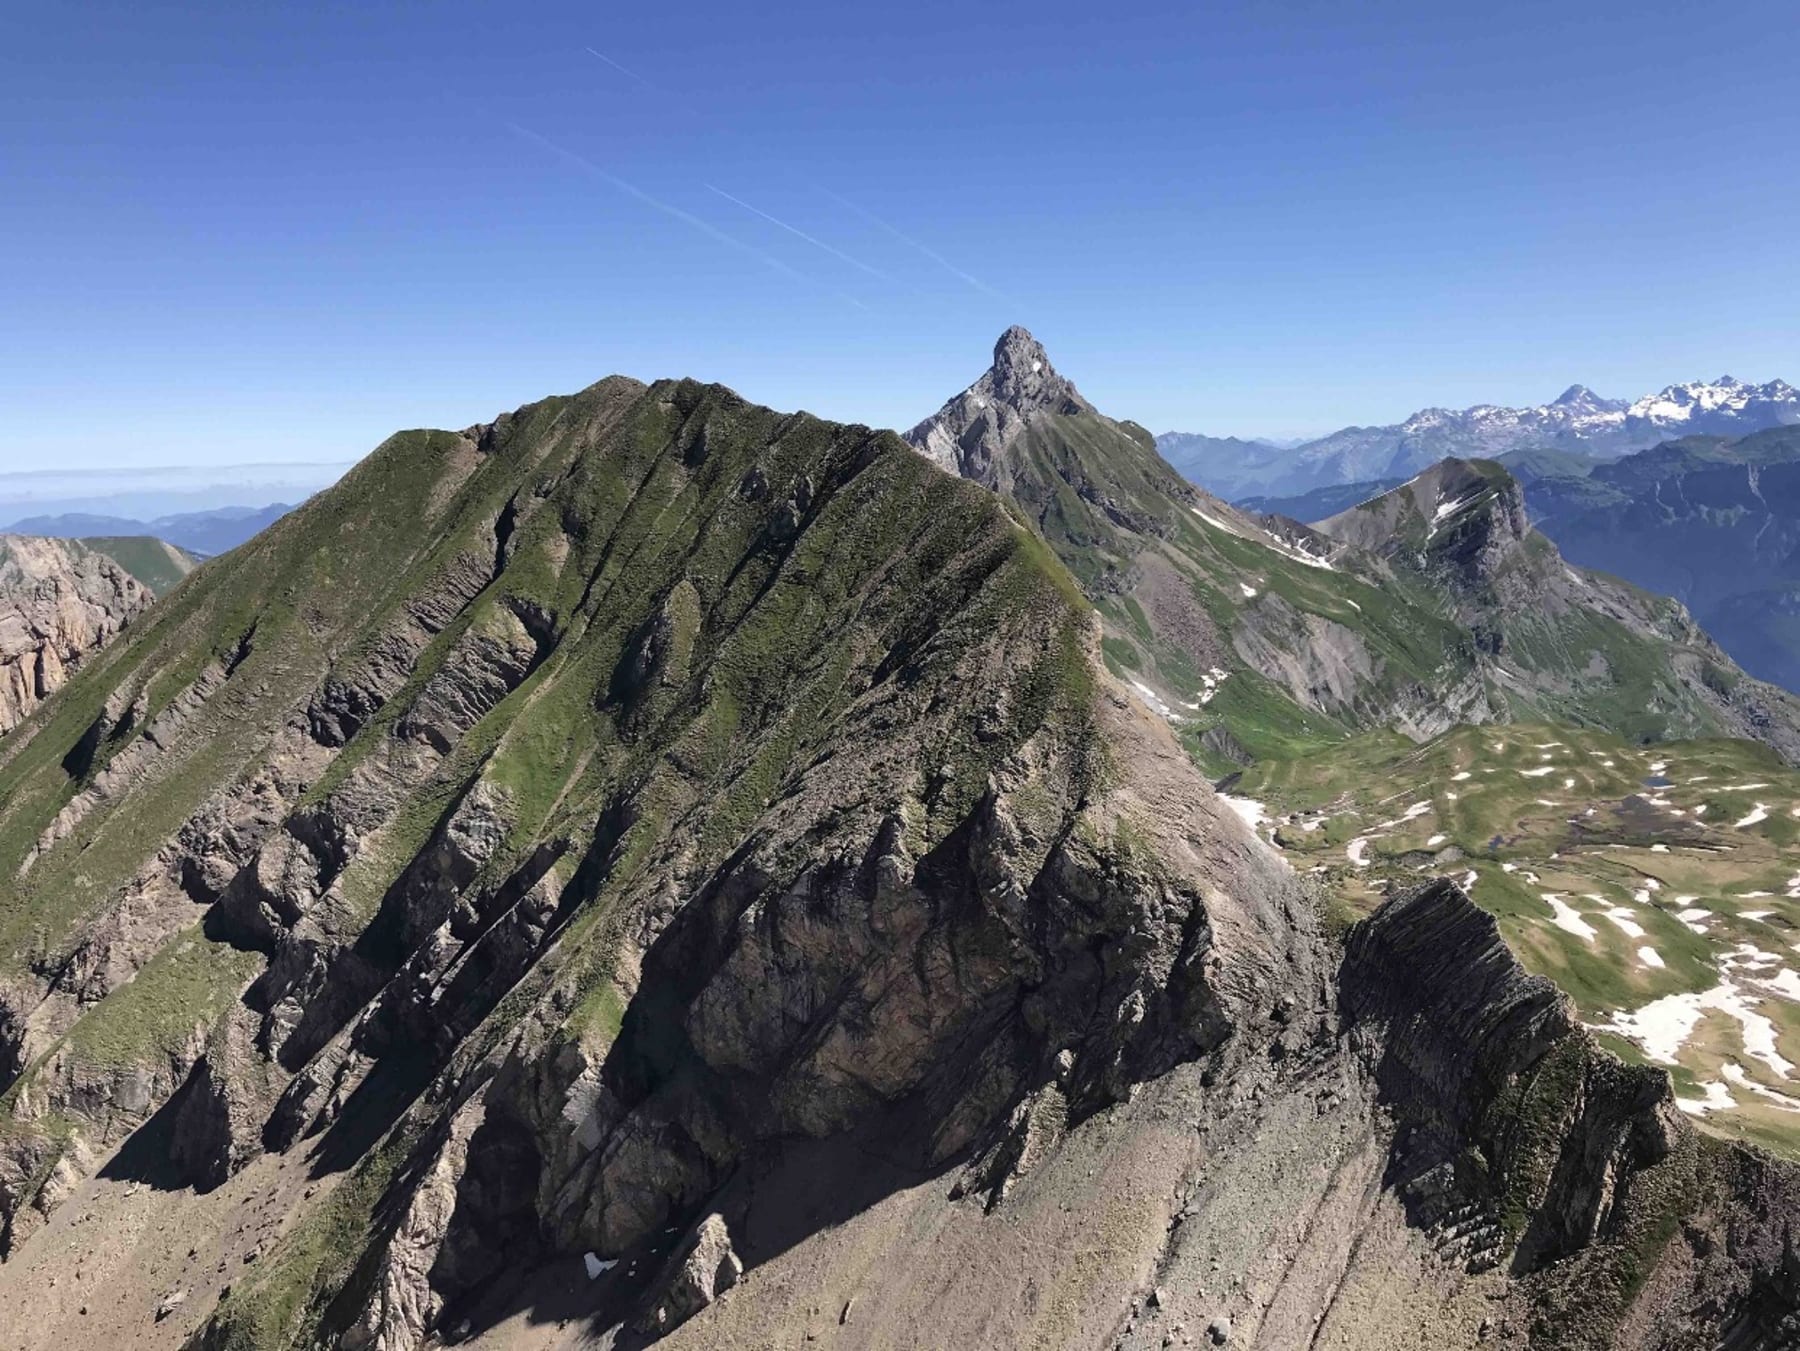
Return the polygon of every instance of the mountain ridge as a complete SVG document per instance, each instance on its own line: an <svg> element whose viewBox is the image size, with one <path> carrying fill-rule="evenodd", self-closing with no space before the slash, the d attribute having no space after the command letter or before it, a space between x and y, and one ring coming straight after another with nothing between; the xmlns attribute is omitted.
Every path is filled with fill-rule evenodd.
<svg viewBox="0 0 1800 1351"><path fill-rule="evenodd" d="M1509 694L1525 704L1513 717L1528 721L1544 712L1543 698L1568 699L1562 714L1579 713L1591 689L1612 681L1624 700L1655 662L1662 670L1640 697L1650 709L1671 700L1689 701L1697 716L1723 719L1725 733L1766 742L1790 763L1800 763L1800 697L1746 676L1680 603L1604 574L1575 568L1530 521L1524 488L1499 462L1443 460L1395 489L1316 524L1319 533L1379 554L1406 571L1447 579L1455 616L1472 630ZM1578 653L1589 643L1586 662L1540 673L1530 654L1567 646ZM1613 646L1594 627L1596 618L1634 636L1638 651ZM1626 705L1612 715L1625 719L1613 731L1633 726ZM1606 725L1591 715L1572 719L1588 725Z"/></svg>
<svg viewBox="0 0 1800 1351"><path fill-rule="evenodd" d="M1800 391L1779 378L1755 385L1724 375L1716 380L1674 384L1634 400L1605 399L1578 383L1550 403L1518 408L1482 403L1458 410L1428 406L1396 424L1347 427L1244 466L1220 464L1198 482L1228 496L1295 496L1317 488L1411 474L1442 458L1493 458L1511 451L1544 448L1571 450L1600 459L1651 447L1678 434L1740 435L1777 426L1800 424ZM1166 433L1159 440L1176 446L1181 433Z"/></svg>
<svg viewBox="0 0 1800 1351"><path fill-rule="evenodd" d="M1321 900L1208 784L1170 723L1108 670L1103 623L1058 555L1086 528L1121 569L1171 538L1225 565L1331 578L1323 537L1169 490L1149 439L1093 413L1039 410L972 466L1012 483L1008 496L941 470L893 434L755 407L721 386L614 378L463 430L396 434L337 486L189 578L0 746L0 1298L29 1298L38 1346L101 1341L220 1351L410 1351L444 1339L500 1345L796 1343L821 1335L930 1344L1163 1347L1186 1335L1275 1351L1324 1337L1373 1348L1543 1341L1595 1351L1646 1324L1645 1347L1715 1338L1792 1300L1795 1170L1745 1147L1702 1139L1675 1108L1669 1076L1604 1054L1548 983L1524 975L1488 918L1451 882L1410 890L1334 942ZM49 1279L76 1252L84 1279Z"/></svg>
<svg viewBox="0 0 1800 1351"><path fill-rule="evenodd" d="M1749 683L1680 608L1598 580L1578 595L1556 559L1520 561L1502 591L1455 585L1456 570L1395 565L1397 517L1368 533L1369 515L1339 517L1337 534L1237 510L1181 478L1138 424L1113 421L1082 398L1029 333L1015 327L1000 338L994 367L906 435L908 442L942 467L962 472L1014 503L1076 577L1102 616L1108 660L1214 771L1342 738L1355 729L1397 726L1420 741L1463 721L1566 719L1646 736L1749 735L1800 755L1800 712L1780 693ZM1527 544L1517 486L1499 467L1454 470L1506 482L1493 501L1510 512L1511 546ZM1446 541L1489 518L1484 510L1456 519ZM1512 614L1541 602L1551 607L1543 624ZM1502 662L1491 647L1511 631L1521 639ZM1042 382L1021 391L1000 364ZM1439 465L1421 478L1434 489L1447 470Z"/></svg>

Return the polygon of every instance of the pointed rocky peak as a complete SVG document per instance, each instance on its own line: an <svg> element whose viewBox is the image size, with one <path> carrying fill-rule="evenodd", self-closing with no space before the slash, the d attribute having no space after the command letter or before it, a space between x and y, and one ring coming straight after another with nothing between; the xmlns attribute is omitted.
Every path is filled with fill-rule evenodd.
<svg viewBox="0 0 1800 1351"><path fill-rule="evenodd" d="M1071 383L1054 369L1044 348L1027 329L1016 325L1006 330L996 342L992 366L986 376L993 398L1027 416L1036 411L1066 412L1091 411L1091 407Z"/></svg>
<svg viewBox="0 0 1800 1351"><path fill-rule="evenodd" d="M1550 407L1576 413L1612 411L1622 408L1626 405L1621 401L1607 399L1598 395L1587 386L1578 383L1570 386L1554 402Z"/></svg>
<svg viewBox="0 0 1800 1351"><path fill-rule="evenodd" d="M1095 411L1070 382L1056 371L1042 345L1027 329L1016 325L1006 329L995 345L992 366L973 384L904 435L907 442L947 470L994 487L999 485L995 462L1000 453L1033 418L1041 414L1070 415Z"/></svg>

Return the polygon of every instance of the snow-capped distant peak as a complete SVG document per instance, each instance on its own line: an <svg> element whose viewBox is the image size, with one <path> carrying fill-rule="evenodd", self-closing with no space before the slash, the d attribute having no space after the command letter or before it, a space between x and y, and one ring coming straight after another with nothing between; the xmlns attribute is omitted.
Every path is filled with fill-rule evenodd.
<svg viewBox="0 0 1800 1351"><path fill-rule="evenodd" d="M1656 394L1639 399L1627 411L1627 416L1661 424L1683 424L1711 414L1740 415L1757 408L1775 409L1784 404L1792 404L1800 411L1800 395L1784 381L1774 380L1762 385L1747 384L1727 374L1709 382L1693 382L1670 386Z"/></svg>
<svg viewBox="0 0 1800 1351"><path fill-rule="evenodd" d="M1716 380L1677 384L1635 401L1602 397L1585 385L1572 384L1551 402L1533 407L1510 407L1484 403L1459 410L1436 406L1421 409L1399 424L1348 427L1294 447L1286 455L1260 460L1236 487L1245 496L1252 483L1277 496L1298 494L1325 485L1403 478L1445 458L1497 458L1512 452L1547 449L1604 457L1625 454L1693 434L1734 438L1778 427L1800 425L1800 391L1781 379L1753 385L1728 375Z"/></svg>
<svg viewBox="0 0 1800 1351"><path fill-rule="evenodd" d="M1563 409L1581 413L1603 413L1623 410L1626 401L1605 399L1593 392L1590 388L1578 383L1570 386L1548 407L1554 409Z"/></svg>

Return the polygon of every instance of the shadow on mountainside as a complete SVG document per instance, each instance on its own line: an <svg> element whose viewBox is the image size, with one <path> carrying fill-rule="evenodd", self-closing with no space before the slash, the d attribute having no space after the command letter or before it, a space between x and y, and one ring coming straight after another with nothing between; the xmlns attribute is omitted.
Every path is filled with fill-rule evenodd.
<svg viewBox="0 0 1800 1351"><path fill-rule="evenodd" d="M171 1192L188 1189L192 1183L176 1160L173 1148L176 1122L183 1104L184 1088L171 1096L154 1114L135 1129L99 1170L97 1175L104 1180L137 1182L159 1191Z"/></svg>

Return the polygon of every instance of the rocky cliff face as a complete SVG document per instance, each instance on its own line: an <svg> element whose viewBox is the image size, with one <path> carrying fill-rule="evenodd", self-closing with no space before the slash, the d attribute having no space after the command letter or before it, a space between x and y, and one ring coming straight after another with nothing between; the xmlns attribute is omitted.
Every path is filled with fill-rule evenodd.
<svg viewBox="0 0 1800 1351"><path fill-rule="evenodd" d="M13 729L68 679L69 675L150 603L151 593L109 558L75 541L10 535L0 537L0 734Z"/></svg>
<svg viewBox="0 0 1800 1351"><path fill-rule="evenodd" d="M1512 1279L1513 1304L1532 1343L1568 1347L1787 1346L1800 1339L1800 1210L1793 1206L1800 1170L1768 1164L1755 1153L1700 1137L1677 1111L1668 1078L1660 1069L1625 1065L1595 1046L1551 982L1524 974L1506 949L1496 925L1450 882L1436 882L1392 903L1350 931L1343 968L1341 1005L1395 1123L1386 1177L1416 1226L1440 1236L1467 1271L1502 1270Z"/></svg>

